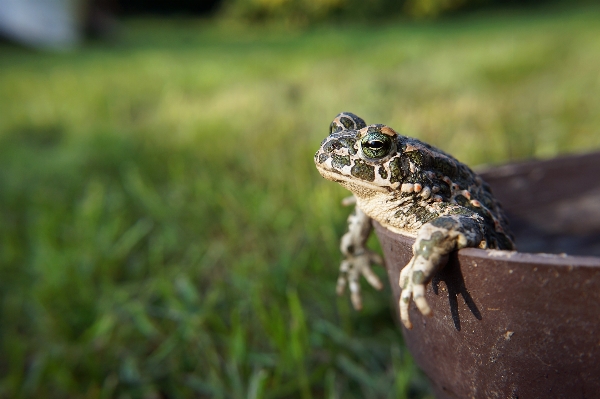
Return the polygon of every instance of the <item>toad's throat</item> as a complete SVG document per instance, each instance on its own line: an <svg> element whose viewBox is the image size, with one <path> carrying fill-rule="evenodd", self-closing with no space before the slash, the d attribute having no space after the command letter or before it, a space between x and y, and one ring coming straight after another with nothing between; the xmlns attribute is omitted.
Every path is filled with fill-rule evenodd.
<svg viewBox="0 0 600 399"><path fill-rule="evenodd" d="M363 195L371 191L382 193L388 193L393 190L388 187L384 187L359 179L345 175L334 169L332 170L322 168L318 168L319 173L326 179L339 183L345 188L351 191L359 197L366 196L370 197L372 195Z"/></svg>

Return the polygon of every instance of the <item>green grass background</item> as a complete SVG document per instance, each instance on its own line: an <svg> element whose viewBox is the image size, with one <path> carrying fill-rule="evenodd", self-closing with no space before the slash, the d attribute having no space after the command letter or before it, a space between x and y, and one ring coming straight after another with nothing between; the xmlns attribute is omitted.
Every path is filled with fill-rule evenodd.
<svg viewBox="0 0 600 399"><path fill-rule="evenodd" d="M339 261L338 244L348 211L339 205L346 191L320 178L311 160L333 117L342 110L358 113L369 123L383 123L440 147L473 166L600 149L600 8L588 7L569 11L547 10L465 16L433 23L387 23L379 25L324 26L301 30L241 27L200 20L137 20L126 22L123 38L113 45L95 44L64 54L39 53L2 44L0 53L0 398L101 398L399 398L428 396L427 383L414 366L395 323L389 288L377 293L365 285L365 310L354 313L347 298L336 298L334 290Z"/></svg>

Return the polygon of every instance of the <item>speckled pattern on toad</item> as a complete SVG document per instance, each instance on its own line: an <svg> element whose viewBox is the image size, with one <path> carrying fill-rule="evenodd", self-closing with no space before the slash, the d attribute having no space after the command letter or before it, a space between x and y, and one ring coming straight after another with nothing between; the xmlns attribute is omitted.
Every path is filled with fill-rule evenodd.
<svg viewBox="0 0 600 399"><path fill-rule="evenodd" d="M400 304L401 320L408 329L413 328L407 312L411 298L423 315L431 315L431 310L425 298L425 288L437 271L447 263L449 253L464 247L476 247L486 249L514 249L513 238L500 205L494 198L488 185L466 165L440 150L419 140L401 135L388 126L380 124L367 125L359 116L346 112L338 114L330 126L330 132L321 145L314 158L318 170L324 178L337 182L354 194L344 204L356 204L355 211L348 217L348 232L342 237L340 247L343 257L336 289L340 295L348 284L353 306L359 310L362 306L359 278L362 274L371 285L378 289L383 286L370 267L373 263L381 263L380 257L365 246L372 229L371 220L375 220L392 231L414 237L413 257L400 273L399 283L402 289Z"/></svg>

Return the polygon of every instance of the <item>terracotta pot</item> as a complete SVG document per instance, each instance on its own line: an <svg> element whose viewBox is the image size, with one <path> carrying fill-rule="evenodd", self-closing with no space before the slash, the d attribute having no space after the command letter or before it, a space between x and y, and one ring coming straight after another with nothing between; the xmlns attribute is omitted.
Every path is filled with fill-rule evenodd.
<svg viewBox="0 0 600 399"><path fill-rule="evenodd" d="M409 314L414 325L412 331L402 327L405 340L416 362L429 375L436 398L600 398L600 256L600 189L600 153L545 161L510 165L482 173L505 208L513 227L520 252L490 251L468 248L452 255L448 264L434 279L427 289L427 299L434 312L432 318L423 317L412 304ZM397 305L400 293L397 282L400 270L411 259L413 239L393 233L376 224L376 230L384 252L389 278ZM555 254L527 253L522 251L548 252Z"/></svg>

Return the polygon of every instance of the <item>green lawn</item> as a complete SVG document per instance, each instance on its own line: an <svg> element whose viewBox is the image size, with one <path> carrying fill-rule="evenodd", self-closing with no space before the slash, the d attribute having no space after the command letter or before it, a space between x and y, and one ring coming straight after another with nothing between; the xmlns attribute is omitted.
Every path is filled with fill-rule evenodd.
<svg viewBox="0 0 600 399"><path fill-rule="evenodd" d="M567 12L547 11L478 15L434 23L323 27L302 31L227 26L205 21L131 21L125 24L123 39L114 45L94 44L68 54L45 54L2 44L0 56L0 397L97 398L398 398L427 396L426 381L414 366L395 324L389 288L377 293L365 285L365 310L354 313L347 298L335 297L339 242L349 210L339 206L345 190L320 178L311 160L333 117L342 110L358 113L369 123L385 123L446 150L472 165L600 149L600 8L588 8Z"/></svg>

